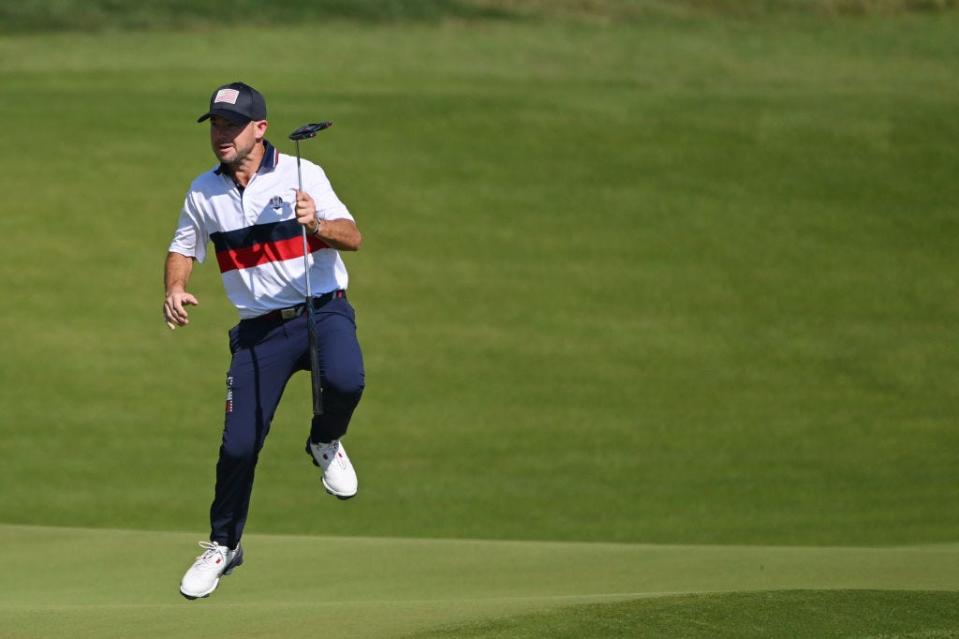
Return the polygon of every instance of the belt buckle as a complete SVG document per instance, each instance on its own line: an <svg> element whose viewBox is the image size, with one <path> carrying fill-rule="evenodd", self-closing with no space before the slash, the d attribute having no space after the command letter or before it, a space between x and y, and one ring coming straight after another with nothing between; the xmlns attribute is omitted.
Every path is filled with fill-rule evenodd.
<svg viewBox="0 0 959 639"><path fill-rule="evenodd" d="M301 310L297 307L292 307L288 308L280 309L280 315L283 320L288 320L298 316L300 313L297 311Z"/></svg>

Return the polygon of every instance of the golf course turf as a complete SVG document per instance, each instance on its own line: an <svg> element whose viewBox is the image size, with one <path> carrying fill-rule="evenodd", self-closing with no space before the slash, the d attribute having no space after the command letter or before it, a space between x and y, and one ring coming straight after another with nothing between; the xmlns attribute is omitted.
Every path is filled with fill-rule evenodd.
<svg viewBox="0 0 959 639"><path fill-rule="evenodd" d="M553 15L542 2L516 16L509 2L419 3L419 14L383 21L342 13L297 24L112 23L101 15L92 30L45 32L27 19L0 35L0 110L8 150L0 159L4 237L0 439L0 637L119 637L294 636L333 622L340 637L946 637L959 635L959 372L956 238L959 234L959 14L955 10L838 12L786 9L724 14L717 3L601 2ZM346 257L368 385L345 442L359 474L360 496L344 504L326 495L301 446L310 413L308 375L291 380L259 463L242 565L206 600L186 603L175 588L206 535L228 360L226 332L236 321L212 262L197 267L190 288L200 300L186 329L169 332L161 320L163 258L189 181L214 165L205 125L195 124L213 88L234 79L251 83L268 99L271 141L292 154L284 135L306 121L336 123L303 153L323 166L364 233L363 249Z"/></svg>
<svg viewBox="0 0 959 639"><path fill-rule="evenodd" d="M190 636L294 637L327 622L335 624L337 637L465 637L898 636L895 632L955 632L959 619L959 545L875 548L662 545L262 535L245 536L246 562L225 578L212 598L187 604L173 587L190 558L182 555L195 541L193 534L164 532L0 526L0 559L7 568L0 577L5 598L0 607L7 637L53 636L69 627L71 637L129 637L133 631L156 637ZM57 574L37 569L37 557L59 568ZM903 634L907 636L951 636L947 634Z"/></svg>

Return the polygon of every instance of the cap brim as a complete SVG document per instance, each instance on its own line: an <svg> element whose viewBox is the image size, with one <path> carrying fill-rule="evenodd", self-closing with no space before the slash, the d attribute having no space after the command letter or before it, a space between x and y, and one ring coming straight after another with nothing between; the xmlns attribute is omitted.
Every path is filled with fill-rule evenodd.
<svg viewBox="0 0 959 639"><path fill-rule="evenodd" d="M244 124L253 120L247 116L233 111L223 109L214 109L199 117L197 121L199 123L204 121L215 115L226 118L235 124Z"/></svg>

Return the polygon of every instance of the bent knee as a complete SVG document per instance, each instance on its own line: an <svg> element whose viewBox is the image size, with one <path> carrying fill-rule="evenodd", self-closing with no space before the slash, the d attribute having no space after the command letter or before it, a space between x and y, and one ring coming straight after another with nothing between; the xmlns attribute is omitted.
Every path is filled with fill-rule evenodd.
<svg viewBox="0 0 959 639"><path fill-rule="evenodd" d="M324 390L328 390L333 393L340 395L358 398L362 393L365 387L365 380L363 372L341 373L329 375L326 379Z"/></svg>

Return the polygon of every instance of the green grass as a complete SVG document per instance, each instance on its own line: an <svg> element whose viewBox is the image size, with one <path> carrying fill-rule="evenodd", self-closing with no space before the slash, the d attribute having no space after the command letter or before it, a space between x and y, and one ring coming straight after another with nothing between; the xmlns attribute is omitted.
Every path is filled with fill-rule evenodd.
<svg viewBox="0 0 959 639"><path fill-rule="evenodd" d="M742 18L799 15L885 14L907 12L939 12L953 10L958 6L956 0L593 0L586 2L579 0L372 0L275 0L265 3L252 0L234 0L227 6L215 0L156 0L146 3L123 0L23 0L0 5L0 33L33 33L57 31L101 31L171 29L206 31L226 26L266 26L287 28L298 25L315 25L346 21L365 23L436 23L449 21L481 23L490 19L506 21L516 20L537 22L556 19L602 23L635 23L657 18L684 18L710 16Z"/></svg>
<svg viewBox="0 0 959 639"><path fill-rule="evenodd" d="M324 0L317 2L298 0L282 0L261 4L250 0L237 0L228 5L210 0L159 0L143 3L120 0L27 0L23 2L5 4L0 9L0 33L29 33L33 32L184 28L203 30L230 25L251 25L292 26L342 20L369 22L415 21L435 21L445 17L468 18L488 17L493 12L453 0Z"/></svg>
<svg viewBox="0 0 959 639"><path fill-rule="evenodd" d="M830 592L792 591L661 597L616 603L569 606L550 612L523 615L508 619L467 624L417 633L410 636L425 639L455 638L460 639L533 639L547 636L553 639L569 639L586 637L636 639L641 637L732 638L783 636L814 639L860 637L884 638L905 637L933 639L959 636L959 615L956 611L959 595L955 593L851 591Z"/></svg>
<svg viewBox="0 0 959 639"><path fill-rule="evenodd" d="M211 263L197 270L191 287L201 300L189 329L169 333L160 321L161 266L186 186L212 163L204 128L195 123L213 86L242 77L267 95L274 143L302 122L331 118L337 125L304 150L326 169L365 232L364 250L347 257L369 384L346 441L360 475L361 495L347 504L327 498L302 449L309 407L307 376L292 381L261 458L248 533L270 579L252 580L257 564L246 565L212 601L211 628L247 602L264 601L235 618L265 636L276 622L303 629L320 601L348 609L353 636L378 636L363 623L387 624L394 609L330 596L322 580L301 581L295 597L281 583L311 551L270 541L293 535L385 601L429 600L450 591L457 606L403 604L400 632L504 631L503 617L532 629L554 612L572 625L603 612L500 605L498 598L569 596L593 605L593 595L827 589L837 593L799 594L804 603L881 609L886 594L844 594L844 590L956 591L955 547L879 548L955 543L959 537L958 351L957 232L959 14L939 11L832 18L784 13L720 20L692 9L621 20L444 20L129 33L0 36L0 111L7 151L0 159L3 239L0 386L0 523L91 528L87 532L9 528L2 613L50 636L68 628L100 637L110 619L150 619L142 632L168 637L199 621L172 592L194 542L205 534L220 430L227 329L236 321ZM575 552L613 552L596 566L548 554L503 582L471 590L456 559L464 539L568 542ZM675 604L678 624L745 606L762 620L763 594L746 604L734 598L625 603L615 618L661 617ZM936 626L937 594L913 603L929 623L915 631L870 616L836 631L853 637L955 632L954 619ZM111 563L111 552L126 552L166 543L147 568L128 575ZM474 542L492 566L524 557L534 546ZM421 579L377 569L420 543ZM371 557L332 536L382 538L385 550ZM772 545L794 563L774 572L761 554ZM432 582L433 569L457 577ZM791 606L786 594L768 605Z"/></svg>
<svg viewBox="0 0 959 639"><path fill-rule="evenodd" d="M338 637L502 637L733 636L887 636L914 631L959 632L959 546L889 548L816 548L695 546L255 535L245 537L246 562L223 580L213 597L187 604L175 590L196 536L182 533L0 526L0 635L5 639L61 636L65 628L75 639L144 636L265 637L298 636L331 619ZM54 573L39 566L57 566Z"/></svg>
<svg viewBox="0 0 959 639"><path fill-rule="evenodd" d="M710 543L869 544L953 541L959 524L956 408L959 356L951 347L957 321L955 237L957 94L951 81L959 53L956 17L848 20L836 29L801 21L789 32L693 21L642 28L508 25L223 32L215 40L177 34L8 38L0 41L0 113L10 130L0 183L12 205L0 223L9 246L0 274L12 303L0 324L11 337L0 371L5 420L0 511L9 523L203 529L220 431L227 329L235 320L212 265L198 269L192 287L202 302L189 329L172 334L159 322L160 266L188 182L212 164L203 128L195 123L211 87L239 75L218 66L218 39L250 40L236 62L270 99L274 141L304 121L331 118L337 126L305 152L324 165L366 234L364 250L348 258L369 384L348 440L363 480L363 497L344 514L323 498L302 450L308 383L294 381L279 412L260 467L251 531L268 532Z"/></svg>

